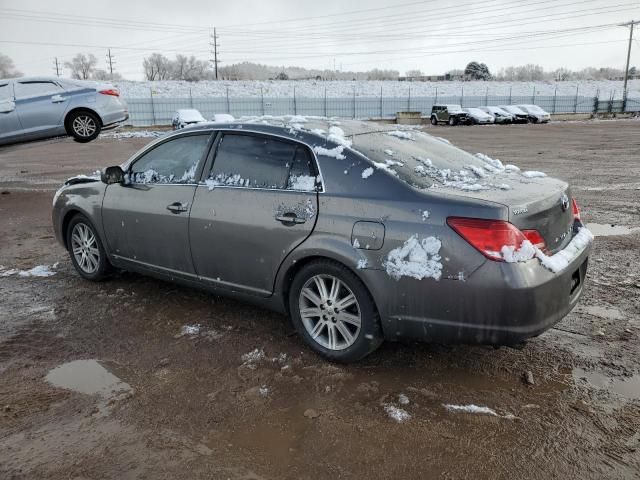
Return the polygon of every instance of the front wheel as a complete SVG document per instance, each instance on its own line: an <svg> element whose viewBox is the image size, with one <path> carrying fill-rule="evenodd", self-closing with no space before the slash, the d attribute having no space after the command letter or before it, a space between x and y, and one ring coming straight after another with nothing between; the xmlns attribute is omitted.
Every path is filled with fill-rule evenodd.
<svg viewBox="0 0 640 480"><path fill-rule="evenodd" d="M372 298L364 285L356 275L343 265L329 260L318 260L305 265L296 275L291 286L289 298L289 308L293 323L297 331L310 347L328 360L343 363L358 361L379 347L383 338L378 314Z"/></svg>
<svg viewBox="0 0 640 480"><path fill-rule="evenodd" d="M450 117L448 121L448 124L451 126L453 126L457 125L458 121L457 117Z"/></svg>
<svg viewBox="0 0 640 480"><path fill-rule="evenodd" d="M86 111L79 111L71 114L67 121L67 129L77 142L85 143L94 140L100 134L101 128L101 122L98 116L92 112Z"/></svg>
<svg viewBox="0 0 640 480"><path fill-rule="evenodd" d="M99 281L105 278L110 268L110 265L105 251L98 236L93 227L86 217L77 214L70 222L67 231L67 245L71 260L76 270L83 278L93 281Z"/></svg>

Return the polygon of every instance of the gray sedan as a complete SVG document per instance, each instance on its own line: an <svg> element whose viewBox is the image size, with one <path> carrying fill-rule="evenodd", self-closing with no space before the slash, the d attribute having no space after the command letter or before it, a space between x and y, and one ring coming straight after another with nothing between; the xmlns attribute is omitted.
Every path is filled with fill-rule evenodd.
<svg viewBox="0 0 640 480"><path fill-rule="evenodd" d="M96 138L101 130L116 126L128 118L128 107L119 95L119 91L112 85L78 80L62 79L55 77L26 77L0 80L0 145L14 142L46 138L68 134L73 136L78 142L87 142Z"/></svg>
<svg viewBox="0 0 640 480"><path fill-rule="evenodd" d="M423 132L353 121L304 120L298 118L225 124L201 124L157 139L120 166L107 167L100 176L70 178L54 197L53 228L79 274L89 280L102 280L112 268L131 270L246 300L288 314L300 335L311 348L332 361L356 361L376 349L384 339L494 344L515 344L550 329L576 305L583 288L592 236L582 224L568 185L541 172L525 172L484 155L472 155Z"/></svg>

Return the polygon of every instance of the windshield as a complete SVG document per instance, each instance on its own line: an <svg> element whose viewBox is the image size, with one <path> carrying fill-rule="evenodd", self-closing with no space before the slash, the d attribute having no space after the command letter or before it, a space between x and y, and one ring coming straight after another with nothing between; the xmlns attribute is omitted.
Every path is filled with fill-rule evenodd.
<svg viewBox="0 0 640 480"><path fill-rule="evenodd" d="M435 185L452 185L467 190L477 188L473 187L466 188L463 184L473 185L477 184L478 178L473 172L481 172L487 162L471 154L449 144L447 140L416 131L402 132L404 138L397 137L393 132L377 132L353 136L353 148L368 157L373 163L376 169L388 172L416 188L428 188Z"/></svg>

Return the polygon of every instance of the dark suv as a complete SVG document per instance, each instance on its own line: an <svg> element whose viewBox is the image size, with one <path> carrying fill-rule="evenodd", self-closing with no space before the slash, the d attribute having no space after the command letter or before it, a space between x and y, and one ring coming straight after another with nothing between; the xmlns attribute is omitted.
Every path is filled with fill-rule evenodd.
<svg viewBox="0 0 640 480"><path fill-rule="evenodd" d="M465 124L469 124L470 120L466 112L463 111L461 105L451 104L443 104L441 105L433 105L431 113L431 124L436 125L440 122L445 122L450 125Z"/></svg>

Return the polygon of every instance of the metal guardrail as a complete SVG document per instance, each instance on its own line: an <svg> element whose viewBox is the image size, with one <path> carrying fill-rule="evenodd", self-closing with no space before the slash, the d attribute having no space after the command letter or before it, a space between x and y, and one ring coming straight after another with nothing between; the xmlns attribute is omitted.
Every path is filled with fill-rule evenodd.
<svg viewBox="0 0 640 480"><path fill-rule="evenodd" d="M219 113L229 113L235 117L267 115L297 115L351 118L394 118L398 111L416 111L429 116L433 104L460 104L464 107L474 107L487 105L534 104L551 113L616 113L640 111L640 98L629 98L625 101L577 95L567 96L538 96L534 95L525 96L495 95L473 96L395 97L321 97L317 98L303 97L253 97L165 98L151 96L147 98L125 98L129 106L130 117L128 123L135 126L169 125L175 111L182 108L194 108L199 110L205 118L209 119Z"/></svg>

